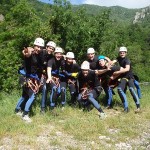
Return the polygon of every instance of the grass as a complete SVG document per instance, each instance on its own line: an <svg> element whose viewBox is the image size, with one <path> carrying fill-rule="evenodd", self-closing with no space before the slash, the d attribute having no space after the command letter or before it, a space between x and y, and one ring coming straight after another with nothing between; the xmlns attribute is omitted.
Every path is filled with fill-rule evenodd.
<svg viewBox="0 0 150 150"><path fill-rule="evenodd" d="M76 150L81 149L116 149L115 144L124 142L125 143L133 139L137 140L136 139L149 129L150 119L150 105L149 101L150 93L149 94L150 86L145 86L147 87L142 86L142 96L141 103L142 113L138 114L134 113L135 108L135 104L130 95L128 90L127 95L129 103L130 112L126 114L122 112L123 108L120 100L116 91L115 90L116 95L114 95L114 105L113 109L108 110L104 110L107 114L108 117L104 120L99 119L97 111L94 109L88 112L83 112L81 109L68 106L63 110L57 107L58 116L53 116L48 110L45 115L40 115L40 96L38 96L36 101L33 107L33 114L31 117L33 121L32 123L28 124L22 121L20 117L16 116L14 113L15 106L21 94L22 93L14 91L11 94L1 93L0 96L0 144L3 149L18 149L23 145L23 149L62 149ZM102 94L99 99L103 109L104 105L104 95ZM9 141L9 147L7 147ZM135 147L134 143L132 146Z"/></svg>

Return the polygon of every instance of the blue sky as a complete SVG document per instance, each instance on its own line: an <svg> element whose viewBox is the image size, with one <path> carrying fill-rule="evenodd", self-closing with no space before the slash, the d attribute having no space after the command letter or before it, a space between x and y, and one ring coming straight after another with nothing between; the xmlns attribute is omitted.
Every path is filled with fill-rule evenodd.
<svg viewBox="0 0 150 150"><path fill-rule="evenodd" d="M115 5L121 6L127 8L142 8L150 5L150 0L70 0L71 4L93 4L101 6L117 6ZM46 3L49 3L53 1L54 0L38 0Z"/></svg>

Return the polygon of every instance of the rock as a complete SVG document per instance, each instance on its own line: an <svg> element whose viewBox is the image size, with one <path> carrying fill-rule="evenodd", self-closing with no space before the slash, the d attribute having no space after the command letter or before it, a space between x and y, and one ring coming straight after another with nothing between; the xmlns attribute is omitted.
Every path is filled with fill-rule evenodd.
<svg viewBox="0 0 150 150"><path fill-rule="evenodd" d="M133 24L134 24L140 21L150 14L150 6L148 6L148 7L141 10L141 12L136 12L133 22Z"/></svg>
<svg viewBox="0 0 150 150"><path fill-rule="evenodd" d="M1 13L0 15L0 22L4 21L5 18L4 17Z"/></svg>

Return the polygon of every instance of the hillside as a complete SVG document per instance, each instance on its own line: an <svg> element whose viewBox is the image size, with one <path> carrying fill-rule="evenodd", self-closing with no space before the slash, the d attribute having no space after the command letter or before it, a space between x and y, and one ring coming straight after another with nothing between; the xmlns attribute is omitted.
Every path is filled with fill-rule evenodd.
<svg viewBox="0 0 150 150"><path fill-rule="evenodd" d="M79 9L84 9L88 15L95 15L103 13L105 11L110 11L110 17L113 21L123 23L128 24L132 23L135 19L136 18L140 19L140 17L139 17L142 12L143 15L143 13L148 11L149 13L149 6L144 8L138 9L130 9L119 6L114 6L108 7L95 5L83 4L81 5L72 5L73 12L74 11L75 11ZM52 7L51 6L50 4L45 4L41 2L35 1L36 0L32 1L33 7L35 7L35 9L39 12L43 12L44 15L45 13L45 17L48 12L48 8Z"/></svg>
<svg viewBox="0 0 150 150"><path fill-rule="evenodd" d="M129 9L122 7L118 6L106 7L102 6L92 5L84 4L86 5L77 5L72 7L75 9L84 8L87 12L87 14L97 15L98 13L102 13L103 11L107 11L109 10L111 14L110 17L112 19L119 22L123 22L130 23L132 22L137 11L141 10L139 9Z"/></svg>
<svg viewBox="0 0 150 150"><path fill-rule="evenodd" d="M82 4L84 5L72 5L73 12L79 9L85 9L86 13L90 15L95 15L103 13L105 11L110 11L110 18L115 21L128 24L133 22L134 19L138 14L139 16L141 11L142 13L142 9L149 9L149 7L138 9L128 9L123 7L117 6L108 7L102 6L92 5L86 4ZM50 9L52 5L50 4L46 4L42 2L35 0L31 0L30 2L33 7L34 7L37 12L37 15L41 17L44 20L48 19L49 13L50 13ZM0 14L5 14L10 7L10 5L8 4L2 7L0 5Z"/></svg>

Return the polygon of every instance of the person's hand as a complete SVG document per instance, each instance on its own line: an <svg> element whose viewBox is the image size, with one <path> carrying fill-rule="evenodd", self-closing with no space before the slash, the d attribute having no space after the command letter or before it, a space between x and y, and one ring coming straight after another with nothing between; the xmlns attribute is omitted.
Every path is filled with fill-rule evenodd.
<svg viewBox="0 0 150 150"><path fill-rule="evenodd" d="M27 47L28 51L29 54L30 52L30 54L35 50L31 47Z"/></svg>
<svg viewBox="0 0 150 150"><path fill-rule="evenodd" d="M25 46L22 52L24 56L30 56L34 50L32 47L29 47L25 48Z"/></svg>
<svg viewBox="0 0 150 150"><path fill-rule="evenodd" d="M109 71L111 70L111 66L108 65L107 68L108 72Z"/></svg>
<svg viewBox="0 0 150 150"><path fill-rule="evenodd" d="M51 77L50 79L49 77L46 81L46 83L51 83L52 81Z"/></svg>
<svg viewBox="0 0 150 150"><path fill-rule="evenodd" d="M98 75L98 70L95 70L95 74Z"/></svg>

